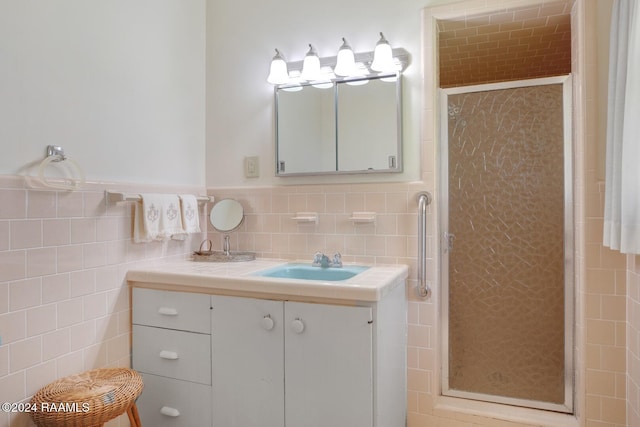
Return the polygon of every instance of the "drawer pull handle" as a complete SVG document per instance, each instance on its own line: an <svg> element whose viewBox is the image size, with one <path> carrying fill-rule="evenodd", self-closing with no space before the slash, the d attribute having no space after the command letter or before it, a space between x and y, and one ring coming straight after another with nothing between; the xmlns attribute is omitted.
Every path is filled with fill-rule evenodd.
<svg viewBox="0 0 640 427"><path fill-rule="evenodd" d="M180 416L180 412L176 409L171 407L165 406L163 406L160 411L163 415L171 417L176 417Z"/></svg>
<svg viewBox="0 0 640 427"><path fill-rule="evenodd" d="M170 360L177 360L179 357L177 353L178 352L163 350L159 353L160 358Z"/></svg>
<svg viewBox="0 0 640 427"><path fill-rule="evenodd" d="M161 307L158 309L158 313L162 315L169 316L174 316L178 315L178 313L177 309L168 307Z"/></svg>

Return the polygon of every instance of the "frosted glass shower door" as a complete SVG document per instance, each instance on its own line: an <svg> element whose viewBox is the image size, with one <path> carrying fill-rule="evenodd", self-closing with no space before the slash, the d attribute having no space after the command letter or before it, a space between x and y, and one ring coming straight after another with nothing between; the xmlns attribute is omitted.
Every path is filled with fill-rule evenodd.
<svg viewBox="0 0 640 427"><path fill-rule="evenodd" d="M572 412L572 329L573 321L572 282L572 241L570 111L570 79L565 77L524 82L443 90L443 147L442 152L443 212L443 322L444 328L443 393L447 395L566 412Z"/></svg>

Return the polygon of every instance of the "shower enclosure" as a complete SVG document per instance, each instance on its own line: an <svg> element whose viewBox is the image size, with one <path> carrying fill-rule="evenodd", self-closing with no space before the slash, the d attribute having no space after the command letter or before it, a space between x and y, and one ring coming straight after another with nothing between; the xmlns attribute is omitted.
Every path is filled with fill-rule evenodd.
<svg viewBox="0 0 640 427"><path fill-rule="evenodd" d="M442 305L443 325L442 387L444 395L563 412L573 412L573 247L571 144L571 77L561 77L446 89L441 90L442 132L441 160Z"/></svg>

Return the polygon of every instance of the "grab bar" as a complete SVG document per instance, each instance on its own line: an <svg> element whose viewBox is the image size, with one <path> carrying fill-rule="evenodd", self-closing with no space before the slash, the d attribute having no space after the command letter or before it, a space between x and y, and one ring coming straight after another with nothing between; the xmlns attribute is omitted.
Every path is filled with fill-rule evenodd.
<svg viewBox="0 0 640 427"><path fill-rule="evenodd" d="M418 287L417 289L419 298L426 298L430 296L431 290L426 281L426 222L427 206L432 202L432 195L428 192L421 192L417 194L418 212L418 258L417 262L418 268Z"/></svg>

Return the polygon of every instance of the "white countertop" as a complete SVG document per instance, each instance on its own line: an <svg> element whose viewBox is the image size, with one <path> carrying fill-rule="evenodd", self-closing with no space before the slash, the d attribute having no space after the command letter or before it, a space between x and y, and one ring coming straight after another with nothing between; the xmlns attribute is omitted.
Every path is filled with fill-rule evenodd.
<svg viewBox="0 0 640 427"><path fill-rule="evenodd" d="M361 273L349 279L341 281L327 281L264 277L252 275L259 271L294 261L258 259L253 261L241 262L196 262L187 260L140 268L135 268L128 271L126 277L131 286L155 288L214 294L218 293L242 296L249 296L253 295L283 299L292 298L313 298L337 300L374 302L378 301L397 286L404 284L408 274L408 267L404 265L373 266Z"/></svg>

